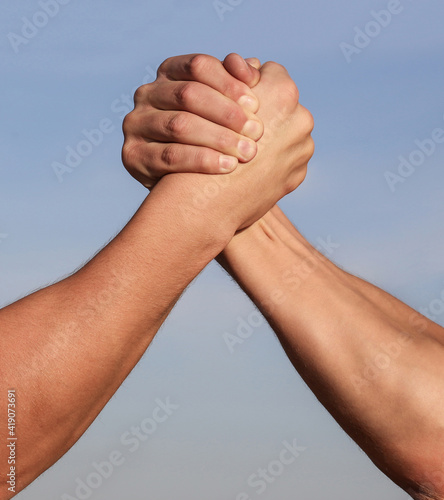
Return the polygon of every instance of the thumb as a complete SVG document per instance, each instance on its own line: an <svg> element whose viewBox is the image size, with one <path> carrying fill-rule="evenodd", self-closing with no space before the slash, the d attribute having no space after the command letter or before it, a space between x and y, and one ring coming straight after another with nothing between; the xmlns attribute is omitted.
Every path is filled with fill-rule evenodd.
<svg viewBox="0 0 444 500"><path fill-rule="evenodd" d="M245 60L249 65L258 70L260 70L262 65L261 64L260 60L256 58L246 58Z"/></svg>
<svg viewBox="0 0 444 500"><path fill-rule="evenodd" d="M260 82L261 75L258 69L260 68L260 61L254 57L247 60L247 61L238 54L232 53L227 56L224 61L223 64L226 70L234 77L246 84L251 88L255 87Z"/></svg>

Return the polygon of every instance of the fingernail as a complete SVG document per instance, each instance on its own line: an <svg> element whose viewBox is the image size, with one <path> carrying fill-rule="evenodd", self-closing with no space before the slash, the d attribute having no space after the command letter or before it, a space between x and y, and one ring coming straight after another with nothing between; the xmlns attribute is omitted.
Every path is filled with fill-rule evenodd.
<svg viewBox="0 0 444 500"><path fill-rule="evenodd" d="M243 128L241 133L246 136L254 140L259 140L262 135L263 130L262 128L262 124L256 120L248 120L245 124Z"/></svg>
<svg viewBox="0 0 444 500"><path fill-rule="evenodd" d="M223 173L228 173L233 171L237 166L238 162L237 158L235 158L231 156L221 156L219 157L219 161L220 171Z"/></svg>
<svg viewBox="0 0 444 500"><path fill-rule="evenodd" d="M248 142L250 141L241 140L238 145L238 149L243 160L248 161L252 159L255 155L256 151L256 144L254 143Z"/></svg>
<svg viewBox="0 0 444 500"><path fill-rule="evenodd" d="M241 96L237 103L246 110L255 113L257 112L259 108L259 104L258 100L253 97L246 95L242 96Z"/></svg>

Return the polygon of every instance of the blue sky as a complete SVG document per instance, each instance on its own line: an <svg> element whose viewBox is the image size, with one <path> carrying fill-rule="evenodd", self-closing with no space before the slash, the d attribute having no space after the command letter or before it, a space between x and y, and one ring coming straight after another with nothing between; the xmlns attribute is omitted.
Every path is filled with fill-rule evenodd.
<svg viewBox="0 0 444 500"><path fill-rule="evenodd" d="M128 95L150 77L166 56L203 51L221 58L233 51L286 65L299 87L302 103L312 111L316 122L315 137L317 150L304 185L280 204L311 242L330 237L339 247L332 258L348 270L379 285L416 307L435 311L436 321L444 324L444 233L442 229L444 144L435 142L431 155L415 153L440 128L444 129L443 2L439 0L301 2L253 0L224 1L222 20L211 0L159 1L71 0L45 22L38 0L2 0L0 23L0 114L0 305L6 304L73 271L102 246L125 224L147 194L120 166L121 116ZM63 499L64 494L74 497L77 477L86 481L96 464L107 460L112 452L120 452L125 461L88 497L95 500L146 499L236 499L242 492L252 499L365 499L398 500L407 496L383 477L334 422L297 376L268 327L258 326L250 338L231 353L224 342L223 333L232 333L255 309L216 265L211 265L188 290L145 357L81 441L59 463L18 497L22 500ZM64 161L67 147L76 147L84 138L83 130L95 130L104 119L112 129L82 162L60 182L51 165ZM158 403L169 398L179 408L133 453L120 440L127 430L151 416ZM261 495L247 481L258 469L272 463L287 443L296 441L304 450ZM21 34L25 18L46 24L13 50L10 33ZM384 175L389 171L399 176L400 157L417 163L391 190ZM340 43L355 44L356 28L373 34L347 60ZM391 7L391 20L374 14ZM375 25L375 17L387 26Z"/></svg>

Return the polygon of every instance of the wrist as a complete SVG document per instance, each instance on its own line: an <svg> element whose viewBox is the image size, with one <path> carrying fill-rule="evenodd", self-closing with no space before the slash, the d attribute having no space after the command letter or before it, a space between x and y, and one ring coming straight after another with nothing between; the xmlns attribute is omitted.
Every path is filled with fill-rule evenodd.
<svg viewBox="0 0 444 500"><path fill-rule="evenodd" d="M255 224L236 234L218 258L218 262L240 283L243 288L254 290L256 296L262 297L272 295L277 291L290 292L296 294L304 289L304 287L320 280L337 280L343 283L348 283L348 275L331 262L321 253L308 243L281 211L278 207L274 208Z"/></svg>
<svg viewBox="0 0 444 500"><path fill-rule="evenodd" d="M188 173L186 174L173 174L163 177L151 192L148 199L155 210L162 214L168 213L173 214L180 233L185 238L192 238L198 246L199 251L204 250L210 257L209 261L218 255L226 247L233 237L238 227L238 219L234 210L227 209L224 196L219 192L215 197L213 192L206 188L210 176Z"/></svg>

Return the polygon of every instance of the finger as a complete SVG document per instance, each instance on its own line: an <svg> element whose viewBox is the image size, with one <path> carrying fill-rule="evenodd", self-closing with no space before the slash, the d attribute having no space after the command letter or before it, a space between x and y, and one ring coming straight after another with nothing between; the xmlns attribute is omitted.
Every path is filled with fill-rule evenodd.
<svg viewBox="0 0 444 500"><path fill-rule="evenodd" d="M260 80L261 76L259 71L254 67L250 65L238 54L233 53L228 55L225 59L223 63L224 67L232 76L241 81L247 85L251 88L255 87Z"/></svg>
<svg viewBox="0 0 444 500"><path fill-rule="evenodd" d="M270 61L262 65L260 70L261 76L261 82L265 77L267 81L274 80L281 81L288 80L292 80L287 70L283 65Z"/></svg>
<svg viewBox="0 0 444 500"><path fill-rule="evenodd" d="M228 73L221 61L214 57L201 54L191 54L193 55L180 56L168 59L159 67L158 74L170 80L179 81L196 81L209 86L236 102L242 98L242 106L255 114L259 106L258 101L251 89L244 83Z"/></svg>
<svg viewBox="0 0 444 500"><path fill-rule="evenodd" d="M263 124L253 113L246 111L238 104L206 85L196 82L174 82L166 81L157 85L149 95L150 105L156 109L165 110L186 111L193 114L246 136L255 141L259 140L263 133Z"/></svg>
<svg viewBox="0 0 444 500"><path fill-rule="evenodd" d="M143 183L148 187L152 187L161 177L170 173L191 173L222 174L232 172L238 165L237 159L233 157L222 155L218 152L211 149L174 143L145 143L139 145L137 149L137 156L132 158L131 165L128 170L134 177L138 176L138 180L143 179Z"/></svg>
<svg viewBox="0 0 444 500"><path fill-rule="evenodd" d="M277 118L282 114L286 114L282 106L286 108L291 105L293 107L297 105L299 100L299 92L297 87L284 66L273 62L266 62L261 68L261 82L254 90L259 100L268 99L273 96L275 101ZM261 119L261 113L257 114Z"/></svg>
<svg viewBox="0 0 444 500"><path fill-rule="evenodd" d="M257 146L256 142L228 129L190 113L173 111L169 112L161 111L150 111L143 120L145 135L155 141L170 143L174 142L177 143L195 146L203 146L217 151L225 155L233 156L243 162L250 161L257 154Z"/></svg>
<svg viewBox="0 0 444 500"><path fill-rule="evenodd" d="M255 58L246 58L245 60L249 65L258 70L262 69L261 68L261 63L259 59Z"/></svg>

